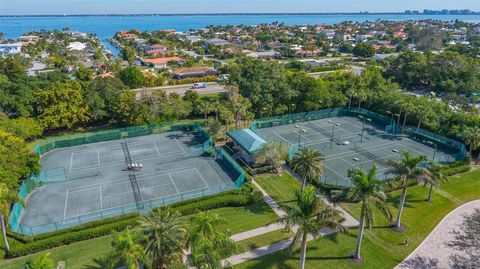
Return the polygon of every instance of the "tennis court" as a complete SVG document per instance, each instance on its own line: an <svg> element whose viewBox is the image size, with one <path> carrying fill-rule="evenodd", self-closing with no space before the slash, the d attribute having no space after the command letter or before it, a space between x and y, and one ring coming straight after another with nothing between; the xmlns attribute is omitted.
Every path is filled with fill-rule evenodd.
<svg viewBox="0 0 480 269"><path fill-rule="evenodd" d="M50 231L98 219L131 212L142 211L174 202L235 188L235 177L222 161L204 154L202 137L193 132L177 131L158 134L56 149L42 156L41 161L46 184L31 193L28 198L27 205L20 222L21 229L31 229L33 234ZM127 167L132 163L142 164L142 169L131 170Z"/></svg>
<svg viewBox="0 0 480 269"><path fill-rule="evenodd" d="M386 178L389 166L385 161L400 159L402 151L406 150L416 156L423 155L438 162L445 163L455 161L454 157L450 151L439 147L435 148L435 145L425 140L416 140L406 136L392 135L384 131L385 127L362 118L346 116L340 116L310 121L300 122L293 124L282 125L256 130L268 138L292 145L295 153L298 149L298 145L319 150L324 155L327 169L322 178L322 182L333 185L347 186L351 184L348 178L348 171L352 169L361 169L368 170L375 164L378 169L378 177L382 179Z"/></svg>

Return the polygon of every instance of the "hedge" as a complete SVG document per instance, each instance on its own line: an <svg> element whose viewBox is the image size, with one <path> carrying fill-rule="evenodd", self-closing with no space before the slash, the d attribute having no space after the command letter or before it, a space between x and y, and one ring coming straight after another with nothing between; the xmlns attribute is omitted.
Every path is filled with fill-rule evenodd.
<svg viewBox="0 0 480 269"><path fill-rule="evenodd" d="M463 166L458 166L450 168L442 169L442 174L444 174L446 176L451 176L457 174L466 172L470 171L470 166L468 165L461 165Z"/></svg>
<svg viewBox="0 0 480 269"><path fill-rule="evenodd" d="M56 247L111 234L112 231L121 231L128 227L136 224L140 216L139 212L130 214L123 215L95 221L65 229L43 234L36 235L31 237L15 233L9 232L9 237L13 238L19 242L19 244L12 245L11 249L7 257L13 258L35 253L41 251ZM213 195L180 202L169 205L172 209L177 210L184 215L188 215L193 213L198 210L206 210L224 207L239 207L244 206L258 202L262 199L262 195L257 191L250 194L245 194L243 189L239 189ZM0 249L0 260L2 254Z"/></svg>

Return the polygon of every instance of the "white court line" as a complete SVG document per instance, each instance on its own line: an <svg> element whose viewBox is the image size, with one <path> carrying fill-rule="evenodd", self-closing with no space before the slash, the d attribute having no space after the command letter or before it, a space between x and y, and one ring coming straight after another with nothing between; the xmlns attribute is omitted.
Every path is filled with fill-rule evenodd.
<svg viewBox="0 0 480 269"><path fill-rule="evenodd" d="M198 170L196 166L195 168L194 168L196 172L200 177L204 183L206 188L210 189L208 184L207 184L205 180L201 174Z"/></svg>
<svg viewBox="0 0 480 269"><path fill-rule="evenodd" d="M66 193L65 204L64 209L64 213L63 220L65 220L66 216L67 205L68 201L68 196L69 190L67 189Z"/></svg>
<svg viewBox="0 0 480 269"><path fill-rule="evenodd" d="M134 192L132 191L128 191L126 192L120 192L115 194L104 196L102 197L105 198L109 198L126 194L130 194ZM164 184L160 184L152 186L141 188L140 189L142 190L147 189L167 186L172 185L171 183L168 183Z"/></svg>
<svg viewBox="0 0 480 269"><path fill-rule="evenodd" d="M69 189L71 193L95 188L102 185L107 186L105 185L113 186L129 182L129 180L124 180L120 181L116 180L110 180L112 181L107 181L100 183L87 185L80 187ZM143 177L138 180L145 180L157 177L158 176L167 175L173 171L182 171L193 170L195 166L185 166L187 167L178 168L164 171L161 173L155 173L146 175ZM109 184L113 182L115 182L115 184Z"/></svg>
<svg viewBox="0 0 480 269"><path fill-rule="evenodd" d="M275 132L272 133L275 135L286 142L290 145L293 145L291 142L282 137L278 134Z"/></svg>
<svg viewBox="0 0 480 269"><path fill-rule="evenodd" d="M211 190L207 188L197 188L199 189L195 189L176 194L173 194L165 196L161 196L148 200L141 201L145 204L149 202L149 201L158 200L162 198L167 198L173 196L181 195L182 194L195 192L200 190L207 189L208 189L209 192ZM63 220L64 224L70 223L66 220L72 220L69 222L75 222L75 224L78 220L78 217L83 216L85 216L97 213L104 211L104 210L95 210L88 213L76 215L76 216L69 217ZM105 210L113 210L125 207L126 206L133 205L137 203L135 202L136 203L132 203L121 205L122 206L113 207L106 209ZM93 219L96 216L92 216Z"/></svg>
<svg viewBox="0 0 480 269"><path fill-rule="evenodd" d="M98 149L97 151L97 160L99 166L100 164L100 154Z"/></svg>
<svg viewBox="0 0 480 269"><path fill-rule="evenodd" d="M176 139L175 140L183 152L186 153L179 141L180 140Z"/></svg>
<svg viewBox="0 0 480 269"><path fill-rule="evenodd" d="M79 153L86 153L93 152L97 150L108 150L121 149L121 146L118 146L118 144L117 140L121 142L127 142L128 138L126 139L120 139L108 141L94 143L81 145L82 146L90 145L95 144L97 145L101 143L109 143L113 144L111 146L103 147L94 147L97 149L83 150L77 150L72 152ZM163 139L149 139L138 141L129 141L128 144L133 146L137 145L148 144L152 143L156 141L159 142L173 140L169 138L165 138Z"/></svg>
<svg viewBox="0 0 480 269"><path fill-rule="evenodd" d="M179 192L175 184L171 175L171 173L168 174L168 175L174 187L177 192L178 195L179 193Z"/></svg>
<svg viewBox="0 0 480 269"><path fill-rule="evenodd" d="M104 167L114 165L124 164L124 160L122 161L117 161L105 163L103 163L99 165L93 165L81 166L70 170L70 172L77 170L84 170L87 168L91 168ZM141 161L153 159L161 157L164 157L174 155L180 153L184 153L186 152L174 151L175 152L171 151L173 152L168 152L161 155L155 154L156 155L147 156L143 158L136 159L136 161Z"/></svg>
<svg viewBox="0 0 480 269"><path fill-rule="evenodd" d="M156 142L153 142L154 145L156 150L159 155L161 154L156 144Z"/></svg>
<svg viewBox="0 0 480 269"><path fill-rule="evenodd" d="M70 169L69 167L70 174L72 171L73 157L74 152L71 152L70 165Z"/></svg>
<svg viewBox="0 0 480 269"><path fill-rule="evenodd" d="M99 189L100 203L100 209L103 210L103 201L102 192L102 188L100 184Z"/></svg>

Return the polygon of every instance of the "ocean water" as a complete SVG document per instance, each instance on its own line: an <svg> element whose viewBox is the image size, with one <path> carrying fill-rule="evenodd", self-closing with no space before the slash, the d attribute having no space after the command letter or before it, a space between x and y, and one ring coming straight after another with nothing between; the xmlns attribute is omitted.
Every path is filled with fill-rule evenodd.
<svg viewBox="0 0 480 269"><path fill-rule="evenodd" d="M415 15L393 14L352 14L300 15L283 15L273 14L271 15L174 15L170 16L166 15L138 16L74 16L30 17L26 16L6 17L0 17L0 32L4 32L4 37L9 38L16 38L21 35L30 31L43 29L47 30L62 29L67 27L71 30L76 30L91 33L96 33L105 44L114 51L116 51L104 41L113 36L116 31L135 29L142 30L173 29L179 31L185 31L204 27L210 25L256 25L262 23L282 22L289 25L320 24L333 24L345 21L350 21L359 22L381 20L410 20L429 19L449 21L460 20L471 22L480 22L480 16L476 15Z"/></svg>

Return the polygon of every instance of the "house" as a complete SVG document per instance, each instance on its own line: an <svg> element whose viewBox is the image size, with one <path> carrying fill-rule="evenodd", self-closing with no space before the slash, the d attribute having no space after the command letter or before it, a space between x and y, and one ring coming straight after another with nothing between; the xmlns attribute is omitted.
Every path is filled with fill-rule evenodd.
<svg viewBox="0 0 480 269"><path fill-rule="evenodd" d="M188 36L184 39L187 39L185 40L191 43L194 43L199 41L203 39L199 36L194 35L190 35Z"/></svg>
<svg viewBox="0 0 480 269"><path fill-rule="evenodd" d="M113 78L117 77L114 75L116 74L112 72L109 72L105 73L98 75L98 77L103 78Z"/></svg>
<svg viewBox="0 0 480 269"><path fill-rule="evenodd" d="M327 61L323 60L311 59L301 59L303 60L299 60L299 62L302 62L311 66L325 66L327 65Z"/></svg>
<svg viewBox="0 0 480 269"><path fill-rule="evenodd" d="M321 54L322 52L323 51L316 49L318 50L302 50L304 49L295 51L295 55L299 57L304 57L317 56Z"/></svg>
<svg viewBox="0 0 480 269"><path fill-rule="evenodd" d="M86 49L88 44L76 41L75 42L71 42L67 47L68 50L73 51L82 51Z"/></svg>
<svg viewBox="0 0 480 269"><path fill-rule="evenodd" d="M219 72L209 67L192 67L188 68L182 68L175 70L172 74L174 79L181 79L193 77L199 78L201 77L212 76L216 76L220 73Z"/></svg>
<svg viewBox="0 0 480 269"><path fill-rule="evenodd" d="M150 57L158 58L165 57L167 56L168 52L163 50L158 50L154 49L156 50L150 50L146 52Z"/></svg>
<svg viewBox="0 0 480 269"><path fill-rule="evenodd" d="M209 39L205 40L206 44L208 44L217 46L221 46L229 44L230 43L226 40L218 38L211 38L213 39Z"/></svg>
<svg viewBox="0 0 480 269"><path fill-rule="evenodd" d="M17 42L19 43L14 43L0 44L0 56L5 56L9 55L20 54L21 52L21 48L23 45L23 43Z"/></svg>
<svg viewBox="0 0 480 269"><path fill-rule="evenodd" d="M230 137L234 144L233 149L237 151L233 157L240 158L246 162L246 163L251 164L255 163L256 161L255 153L261 149L263 145L267 143L264 139L259 136L250 129L243 129L239 130L229 131L227 135Z"/></svg>
<svg viewBox="0 0 480 269"><path fill-rule="evenodd" d="M22 42L33 43L37 42L39 38L39 36L31 35L23 35L19 37L18 38L17 40Z"/></svg>
<svg viewBox="0 0 480 269"><path fill-rule="evenodd" d="M170 62L174 62L183 63L184 61L184 59L177 57L166 57L162 58L144 59L142 59L143 64L149 66L151 66L157 68L166 68Z"/></svg>
<svg viewBox="0 0 480 269"><path fill-rule="evenodd" d="M276 51L274 50L269 50L271 51L252 52L247 53L246 56L249 57L263 59L280 58L281 55Z"/></svg>

